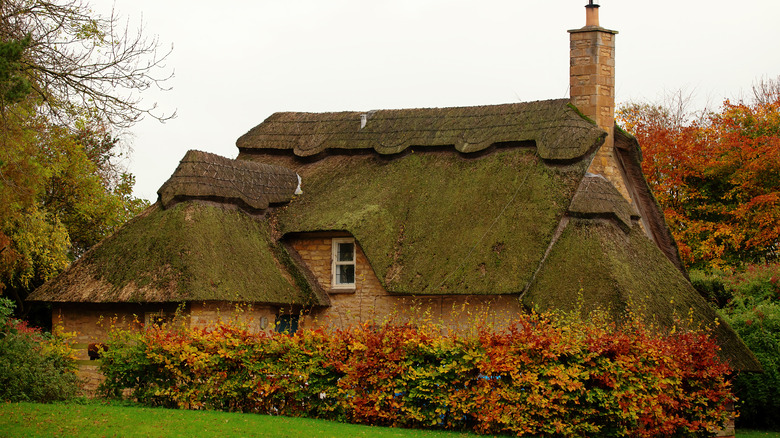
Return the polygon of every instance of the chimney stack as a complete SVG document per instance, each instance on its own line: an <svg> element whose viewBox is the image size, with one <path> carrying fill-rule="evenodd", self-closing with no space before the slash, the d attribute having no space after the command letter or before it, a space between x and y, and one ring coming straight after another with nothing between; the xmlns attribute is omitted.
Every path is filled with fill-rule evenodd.
<svg viewBox="0 0 780 438"><path fill-rule="evenodd" d="M615 35L619 32L599 27L599 5L590 0L586 7L586 25L582 28L568 31L570 35L570 100L580 111L608 133L605 143L599 150L588 171L606 177L630 201L614 150L615 74Z"/></svg>

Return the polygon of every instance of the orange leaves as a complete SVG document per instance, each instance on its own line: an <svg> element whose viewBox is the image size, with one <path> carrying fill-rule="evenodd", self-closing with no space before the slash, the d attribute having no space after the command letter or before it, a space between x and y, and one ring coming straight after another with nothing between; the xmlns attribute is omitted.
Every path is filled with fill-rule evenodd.
<svg viewBox="0 0 780 438"><path fill-rule="evenodd" d="M576 436L654 436L659 431L668 436L694 436L725 421L725 404L733 399L724 376L728 369L717 359L715 345L705 334L684 332L666 336L652 332L637 321L630 321L620 329L593 321L556 320L548 315L519 315L516 323L500 331L480 329L475 337L443 335L437 327L369 323L331 332L302 330L294 335L256 335L225 324L209 330L152 328L136 335L130 343L114 342L104 358L105 388L130 388L137 399L143 403L184 408L217 409L323 418L375 425L462 430L493 434Z"/></svg>
<svg viewBox="0 0 780 438"><path fill-rule="evenodd" d="M724 102L719 112L706 114L697 120L692 120L691 114L680 110L676 112L664 107L647 105L630 105L618 110L618 120L639 140L643 154L642 168L663 210L675 238L679 243L684 262L690 266L711 267L761 261L772 255L780 241L780 103L775 96L749 104Z"/></svg>

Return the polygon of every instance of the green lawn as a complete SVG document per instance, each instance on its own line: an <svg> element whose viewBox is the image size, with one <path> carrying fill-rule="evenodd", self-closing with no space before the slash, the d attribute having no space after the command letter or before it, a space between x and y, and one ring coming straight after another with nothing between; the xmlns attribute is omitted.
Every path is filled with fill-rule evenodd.
<svg viewBox="0 0 780 438"><path fill-rule="evenodd" d="M736 437L739 438L780 438L780 431L763 431L745 430L741 430L737 429Z"/></svg>
<svg viewBox="0 0 780 438"><path fill-rule="evenodd" d="M344 438L349 437L384 437L439 438L473 437L477 435L451 432L440 432L360 426L319 420L207 411L191 411L103 405L98 402L90 402L85 404L0 403L0 437L74 437L89 436L112 437L170 437L217 436L221 438L238 437L305 437L309 438L330 437ZM737 430L737 438L780 438L780 432Z"/></svg>
<svg viewBox="0 0 780 438"><path fill-rule="evenodd" d="M75 437L87 436L110 437L170 437L217 436L221 438L236 437L328 437L344 438L351 437L399 437L444 438L468 437L473 435L449 432L439 432L352 425L320 420L208 411L193 411L131 407L109 406L94 402L87 404L62 404L0 403L0 437Z"/></svg>

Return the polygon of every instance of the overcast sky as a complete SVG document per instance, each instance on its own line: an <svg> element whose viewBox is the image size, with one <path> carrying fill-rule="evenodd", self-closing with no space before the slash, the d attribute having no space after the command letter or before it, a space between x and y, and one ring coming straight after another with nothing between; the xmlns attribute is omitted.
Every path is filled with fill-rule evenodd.
<svg viewBox="0 0 780 438"><path fill-rule="evenodd" d="M158 36L163 46L175 45L167 65L175 71L171 91L146 93L145 100L179 116L163 124L147 118L132 129L130 170L136 177L135 195L154 201L157 189L166 181L188 149L198 149L234 158L238 152L234 140L276 111L305 111L309 112L482 105L568 97L569 34L565 31L585 26L585 0L289 0L224 1L118 0L113 4L118 13L133 23L143 20L147 34ZM618 31L616 46L616 98L619 104L630 101L656 101L679 89L694 93L696 106L717 105L725 98L735 99L749 95L751 85L760 77L773 78L780 76L780 0L688 0L666 1L601 0L601 26ZM106 0L93 0L96 11L109 5Z"/></svg>

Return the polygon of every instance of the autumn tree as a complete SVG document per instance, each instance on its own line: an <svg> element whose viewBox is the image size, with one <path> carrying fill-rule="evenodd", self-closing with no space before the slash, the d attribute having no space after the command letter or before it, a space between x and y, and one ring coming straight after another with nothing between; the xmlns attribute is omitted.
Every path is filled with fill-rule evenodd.
<svg viewBox="0 0 780 438"><path fill-rule="evenodd" d="M123 25L117 16L102 17L93 13L88 4L81 0L3 0L0 4L0 39L4 42L20 42L24 44L24 54L17 60L20 76L28 81L41 111L47 111L49 116L71 125L86 108L99 115L112 127L129 127L145 115L164 120L173 117L157 111L156 104L145 105L138 94L152 87L163 88L173 73L167 73L164 63L170 51L161 51L157 38L147 38L142 27L134 31Z"/></svg>
<svg viewBox="0 0 780 438"><path fill-rule="evenodd" d="M123 131L146 115L165 121L169 116L156 112L155 105L145 105L139 94L150 87L163 85L170 76L164 70L165 52L159 52L157 40L147 40L141 31L129 33L113 15L107 18L95 15L86 3L76 0L5 0L0 3L0 292L17 300L17 310L25 311L24 299L30 291L56 274L91 246L142 209L147 203L132 196L133 177L119 161L129 151L119 140Z"/></svg>
<svg viewBox="0 0 780 438"><path fill-rule="evenodd" d="M686 264L692 267L707 268L758 262L776 259L780 237L780 95L777 91L779 79L774 81L764 81L754 89L755 98L748 102L725 101L718 111L704 113L697 116L677 105L632 104L623 106L618 112L619 122L639 140L643 154L643 170L663 210Z"/></svg>

